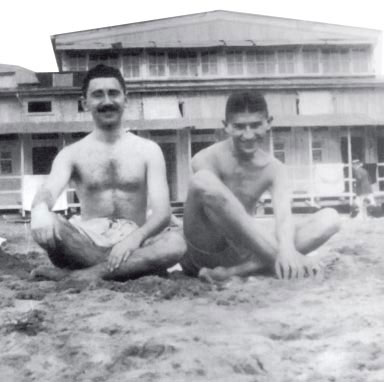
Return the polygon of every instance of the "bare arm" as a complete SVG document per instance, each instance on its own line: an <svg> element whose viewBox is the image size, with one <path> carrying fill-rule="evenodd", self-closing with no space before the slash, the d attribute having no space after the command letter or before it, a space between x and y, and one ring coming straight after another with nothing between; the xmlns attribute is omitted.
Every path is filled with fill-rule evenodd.
<svg viewBox="0 0 384 382"><path fill-rule="evenodd" d="M148 238L162 231L170 222L171 212L169 198L169 190L167 182L165 161L163 155L159 146L153 145L148 156L147 167L147 181L148 203L151 209L152 213L147 219L144 225L139 228L134 234L140 237L141 244Z"/></svg>
<svg viewBox="0 0 384 382"><path fill-rule="evenodd" d="M52 247L56 244L54 240L55 234L55 220L50 212L59 196L69 181L72 173L72 162L69 148L65 148L58 154L53 163L51 171L46 181L36 195L32 203L31 218L31 229L34 239L43 246L48 245Z"/></svg>
<svg viewBox="0 0 384 382"><path fill-rule="evenodd" d="M191 162L192 172L195 173L200 170L206 170L211 171L214 173L216 173L214 164L214 160L212 156L208 154L206 150L202 150L193 157Z"/></svg>
<svg viewBox="0 0 384 382"><path fill-rule="evenodd" d="M278 252L275 266L277 274L279 278L300 278L304 276L303 256L296 251L295 244L295 230L291 210L291 192L286 168L281 163L275 163L274 175L271 188L271 192L276 224L276 236L278 243Z"/></svg>
<svg viewBox="0 0 384 382"><path fill-rule="evenodd" d="M294 225L291 210L291 192L288 179L287 172L283 165L277 163L271 190L272 200L276 223L276 235L278 242L278 251L281 253L289 252L295 250L294 241Z"/></svg>
<svg viewBox="0 0 384 382"><path fill-rule="evenodd" d="M53 209L54 204L69 181L71 176L72 170L72 162L70 153L68 148L64 148L56 157L53 162L51 171L47 179L35 196L32 205L32 210L43 205L49 210Z"/></svg>

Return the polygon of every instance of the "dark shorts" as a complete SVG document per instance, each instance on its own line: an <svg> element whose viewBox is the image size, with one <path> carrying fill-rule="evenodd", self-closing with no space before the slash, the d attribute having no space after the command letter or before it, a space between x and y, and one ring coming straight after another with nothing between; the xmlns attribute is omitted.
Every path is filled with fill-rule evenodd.
<svg viewBox="0 0 384 382"><path fill-rule="evenodd" d="M185 274L195 277L197 276L201 268L208 268L212 269L220 266L226 268L238 265L250 259L252 255L250 252L245 249L236 248L232 243L228 242L224 248L217 252L209 252L199 249L186 238L185 238L187 245L187 250L180 262L180 264Z"/></svg>

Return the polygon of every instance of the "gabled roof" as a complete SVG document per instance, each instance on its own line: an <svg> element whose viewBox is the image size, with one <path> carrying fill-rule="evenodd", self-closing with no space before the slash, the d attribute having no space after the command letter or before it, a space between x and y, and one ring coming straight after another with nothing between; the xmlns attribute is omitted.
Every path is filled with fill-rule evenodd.
<svg viewBox="0 0 384 382"><path fill-rule="evenodd" d="M16 65L0 64L0 87L16 87L23 84L34 84L38 83L38 80L36 74L30 70Z"/></svg>
<svg viewBox="0 0 384 382"><path fill-rule="evenodd" d="M129 48L162 47L211 47L216 46L289 45L312 44L343 44L347 43L366 44L374 43L380 38L381 32L377 30L282 18L218 10L209 12L167 18L75 32L55 35L51 37L53 46L55 51L66 50Z"/></svg>

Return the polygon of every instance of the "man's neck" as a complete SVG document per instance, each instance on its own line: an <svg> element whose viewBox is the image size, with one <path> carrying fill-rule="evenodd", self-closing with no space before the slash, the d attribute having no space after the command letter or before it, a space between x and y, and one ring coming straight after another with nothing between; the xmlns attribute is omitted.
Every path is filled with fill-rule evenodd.
<svg viewBox="0 0 384 382"><path fill-rule="evenodd" d="M233 157L240 163L244 163L244 164L248 163L252 163L255 165L263 167L270 161L270 155L264 151L260 148L256 149L254 152L249 154L240 152L234 145L232 140L228 140L229 147Z"/></svg>
<svg viewBox="0 0 384 382"><path fill-rule="evenodd" d="M113 143L119 140L123 135L124 137L125 132L121 124L114 126L96 126L95 130L94 131L94 137L98 140L107 143Z"/></svg>

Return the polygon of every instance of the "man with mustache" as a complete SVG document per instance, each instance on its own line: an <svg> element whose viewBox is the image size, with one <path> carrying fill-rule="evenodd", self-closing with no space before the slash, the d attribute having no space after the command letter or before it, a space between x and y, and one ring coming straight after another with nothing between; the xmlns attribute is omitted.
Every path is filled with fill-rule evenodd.
<svg viewBox="0 0 384 382"><path fill-rule="evenodd" d="M57 268L37 268L32 274L37 277L59 279L69 273L80 278L99 278L121 280L139 277L143 275L164 272L169 267L177 263L185 250L184 241L179 234L166 228L171 220L169 194L166 176L165 163L161 150L157 144L125 131L122 124L122 118L127 101L124 79L118 70L104 65L99 65L89 71L84 79L82 103L85 110L91 113L94 123L94 129L89 135L77 142L64 148L54 160L51 171L45 183L35 196L31 213L31 228L34 239L46 250L51 261ZM69 221L51 211L56 201L69 182L74 185L81 207L81 216L75 216ZM152 213L148 216L147 211L149 205Z"/></svg>
<svg viewBox="0 0 384 382"><path fill-rule="evenodd" d="M222 281L234 276L245 276L254 274L261 270L273 270L279 278L300 278L319 274L319 266L313 259L304 255L316 249L339 230L339 220L337 212L332 209L324 209L295 225L292 219L289 183L286 168L281 162L262 149L263 140L271 128L272 119L269 115L266 101L263 95L255 91L246 91L232 94L227 101L224 123L228 138L201 151L192 159L193 174L190 185L184 213L184 232L188 249L181 262L184 272L192 276L197 276L208 281ZM263 222L253 218L253 212L257 202L266 190L271 193L275 218L275 233L270 232L263 227Z"/></svg>

